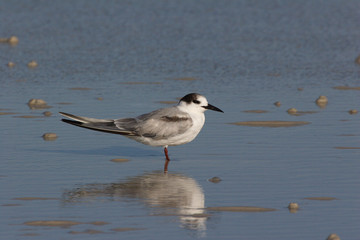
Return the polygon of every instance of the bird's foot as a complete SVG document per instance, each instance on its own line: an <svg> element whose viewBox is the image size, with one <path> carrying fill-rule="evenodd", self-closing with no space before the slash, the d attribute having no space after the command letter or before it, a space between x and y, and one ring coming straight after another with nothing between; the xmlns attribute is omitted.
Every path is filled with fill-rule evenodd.
<svg viewBox="0 0 360 240"><path fill-rule="evenodd" d="M164 173L166 174L168 171L168 165L170 161L170 159L168 155L168 151L166 147L164 149L165 156L166 158L164 168Z"/></svg>

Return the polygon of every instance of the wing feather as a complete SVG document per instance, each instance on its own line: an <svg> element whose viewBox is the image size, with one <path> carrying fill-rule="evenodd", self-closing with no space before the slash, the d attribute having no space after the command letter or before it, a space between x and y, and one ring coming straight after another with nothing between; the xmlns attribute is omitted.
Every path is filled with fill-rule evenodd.
<svg viewBox="0 0 360 240"><path fill-rule="evenodd" d="M77 126L94 130L99 131L130 136L140 136L152 138L156 140L166 139L186 132L193 124L193 122L189 114L181 111L176 107L170 107L161 109L145 114L139 116L135 118L124 118L112 120L104 119L97 119L77 116L70 114L61 112L62 115L74 120L61 119L65 122Z"/></svg>
<svg viewBox="0 0 360 240"><path fill-rule="evenodd" d="M129 136L133 136L137 135L134 132L119 128L115 125L114 120L100 119L91 118L78 116L66 113L60 112L60 114L74 120L62 119L63 122L74 125L80 127L98 131Z"/></svg>
<svg viewBox="0 0 360 240"><path fill-rule="evenodd" d="M189 114L181 111L176 107L171 107L157 110L143 115L138 116L135 120L137 122L133 126L133 131L138 135L146 137L150 137L156 140L165 139L181 134L187 131L193 124L192 120ZM117 121L114 122L117 123Z"/></svg>

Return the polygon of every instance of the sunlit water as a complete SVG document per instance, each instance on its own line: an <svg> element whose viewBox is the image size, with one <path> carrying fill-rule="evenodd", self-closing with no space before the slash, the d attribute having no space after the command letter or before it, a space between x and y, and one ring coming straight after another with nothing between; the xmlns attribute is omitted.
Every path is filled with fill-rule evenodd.
<svg viewBox="0 0 360 240"><path fill-rule="evenodd" d="M359 239L360 205L360 145L359 114L349 115L350 108L360 110L360 92L356 90L336 90L335 86L360 87L359 66L354 61L359 54L359 1L256 1L70 1L1 1L0 14L1 23L0 38L17 35L20 44L13 46L0 42L0 113L1 128L0 175L0 239L165 239L207 238L212 239L325 239L331 233L336 233L343 239ZM62 123L57 112L62 111L91 117L112 118L135 116L167 105L159 101L174 101L190 92L203 93L212 104L222 109L226 113L206 112L206 125L193 143L169 148L171 160L168 175L161 174L164 158L162 149L149 147L119 136L85 130ZM235 121L309 121L305 126L270 128L229 125ZM238 212L212 211L206 208L219 206L252 206L277 209L270 212ZM25 104L32 98L44 99L52 108L32 110ZM33 226L34 221L61 221L79 222L74 226ZM291 107L316 113L293 116L285 111ZM323 109L314 103L319 95L326 95L330 101ZM55 141L44 141L41 135L52 131L59 136ZM300 209L292 214L287 207L290 202L298 202ZM327 197L336 199L325 201L304 199L308 197ZM32 70L25 65L35 59L39 65ZM216 184L207 180L215 176L223 180ZM245 110L266 110L266 113L246 113ZM111 162L115 158L127 158L128 162ZM47 110L54 114L45 118L41 113ZM5 66L10 60L16 64L13 68ZM283 103L279 108L272 104L276 101ZM70 88L89 88L78 91Z"/></svg>

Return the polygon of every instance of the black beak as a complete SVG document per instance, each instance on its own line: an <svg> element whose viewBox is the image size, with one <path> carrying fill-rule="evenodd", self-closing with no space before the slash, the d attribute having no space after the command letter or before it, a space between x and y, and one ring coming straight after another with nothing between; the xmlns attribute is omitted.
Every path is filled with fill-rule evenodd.
<svg viewBox="0 0 360 240"><path fill-rule="evenodd" d="M215 111L222 112L222 113L224 112L220 109L210 104L206 105L208 106L203 106L203 108Z"/></svg>

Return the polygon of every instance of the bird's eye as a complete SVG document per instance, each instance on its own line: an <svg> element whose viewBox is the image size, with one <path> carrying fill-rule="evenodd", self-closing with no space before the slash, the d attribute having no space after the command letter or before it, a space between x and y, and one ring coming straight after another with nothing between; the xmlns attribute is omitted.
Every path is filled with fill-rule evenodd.
<svg viewBox="0 0 360 240"><path fill-rule="evenodd" d="M200 101L196 100L193 100L193 103L198 104L200 104Z"/></svg>

